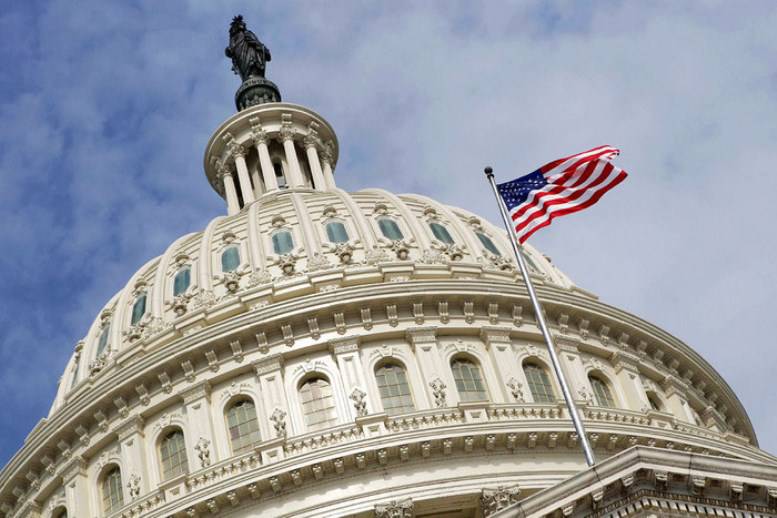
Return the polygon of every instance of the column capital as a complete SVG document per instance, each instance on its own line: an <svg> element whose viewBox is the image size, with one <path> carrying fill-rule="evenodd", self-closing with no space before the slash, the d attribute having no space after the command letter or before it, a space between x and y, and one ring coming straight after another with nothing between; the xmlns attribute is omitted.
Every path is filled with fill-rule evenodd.
<svg viewBox="0 0 777 518"><path fill-rule="evenodd" d="M284 362L282 356L278 354L257 361L253 363L254 369L257 377L275 371L279 371L283 366Z"/></svg>
<svg viewBox="0 0 777 518"><path fill-rule="evenodd" d="M186 391L181 394L185 404L187 405L199 399L205 398L210 396L211 390L211 385L208 381L204 381Z"/></svg>
<svg viewBox="0 0 777 518"><path fill-rule="evenodd" d="M253 141L255 145L263 144L267 144L267 134L263 128L261 121L259 117L252 117L248 119L251 126L251 136Z"/></svg>
<svg viewBox="0 0 777 518"><path fill-rule="evenodd" d="M376 504L374 509L375 517L378 518L411 518L415 516L414 509L414 504L412 498L406 498L398 500L393 500L387 503Z"/></svg>
<svg viewBox="0 0 777 518"><path fill-rule="evenodd" d="M338 355L350 352L358 351L360 336L349 336L351 337L336 338L329 341L330 350L333 354Z"/></svg>
<svg viewBox="0 0 777 518"><path fill-rule="evenodd" d="M425 327L417 327L406 329L406 338L411 344L414 347L420 344L437 344L436 328L431 326Z"/></svg>
<svg viewBox="0 0 777 518"><path fill-rule="evenodd" d="M289 141L294 139L296 135L296 131L293 127L291 121L284 121L282 122L279 134L283 142Z"/></svg>
<svg viewBox="0 0 777 518"><path fill-rule="evenodd" d="M116 432L120 442L132 435L137 434L143 435L144 419L139 415L133 415L118 427Z"/></svg>
<svg viewBox="0 0 777 518"><path fill-rule="evenodd" d="M62 475L64 484L67 484L78 476L86 476L86 471L88 463L82 456L78 455L73 457L63 470Z"/></svg>
<svg viewBox="0 0 777 518"><path fill-rule="evenodd" d="M633 354L622 351L616 351L611 354L610 358L616 372L617 373L624 369L625 369L634 373L638 373L638 367L639 357Z"/></svg>
<svg viewBox="0 0 777 518"><path fill-rule="evenodd" d="M225 142L226 148L226 154L234 159L239 156L240 157L245 157L246 152L245 148L241 144L237 142L232 134L227 132L222 136L222 140Z"/></svg>
<svg viewBox="0 0 777 518"><path fill-rule="evenodd" d="M319 155L322 161L331 165L333 161L334 149L334 144L331 140L326 142L326 143L322 145L322 149L319 151Z"/></svg>
<svg viewBox="0 0 777 518"><path fill-rule="evenodd" d="M484 343L489 347L493 344L503 344L507 345L511 344L510 328L505 326L494 326L486 325L481 327L480 336Z"/></svg>

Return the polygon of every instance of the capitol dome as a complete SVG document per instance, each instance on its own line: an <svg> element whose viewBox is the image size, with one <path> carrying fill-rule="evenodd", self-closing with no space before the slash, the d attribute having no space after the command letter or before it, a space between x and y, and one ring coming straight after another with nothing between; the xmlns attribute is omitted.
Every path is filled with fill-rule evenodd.
<svg viewBox="0 0 777 518"><path fill-rule="evenodd" d="M104 307L69 360L48 418L42 420L0 475L0 513L4 517L158 517L229 516L380 517L586 516L610 509L644 510L665 500L684 502L675 515L692 514L687 502L709 500L710 508L773 510L777 489L777 459L760 449L749 418L732 390L713 368L690 347L654 325L607 304L575 284L538 251L527 245L526 257L575 398L600 464L587 468L504 231L478 216L418 194L397 195L377 188L348 193L336 187L337 137L325 119L306 107L266 99L239 111L218 128L206 147L204 165L209 183L226 202L227 215L214 218L202 232L182 236L140 269Z"/></svg>

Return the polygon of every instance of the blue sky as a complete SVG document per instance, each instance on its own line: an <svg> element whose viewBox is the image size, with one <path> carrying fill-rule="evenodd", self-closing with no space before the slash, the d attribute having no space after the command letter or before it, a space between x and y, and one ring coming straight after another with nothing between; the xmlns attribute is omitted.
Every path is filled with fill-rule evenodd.
<svg viewBox="0 0 777 518"><path fill-rule="evenodd" d="M5 409L0 416L0 465L13 455L37 421L47 413L67 358L103 305L144 262L161 253L178 236L201 229L225 207L206 182L201 163L205 142L220 123L234 112L233 95L239 83L223 53L230 18L240 12L273 52L267 75L279 85L285 100L310 106L332 122L342 144L337 180L344 189L383 187L396 192L419 192L497 219L481 168L490 163L501 179L525 173L554 158L606 143L622 147L620 163L632 176L594 209L557 222L531 239L583 288L660 326L687 342L714 365L736 391L750 414L764 449L777 453L777 393L770 384L777 362L771 330L774 307L777 204L771 198L777 187L773 166L777 161L777 6L769 2L614 2L321 2L110 2L86 1L13 2L0 13L0 228L0 391Z"/></svg>

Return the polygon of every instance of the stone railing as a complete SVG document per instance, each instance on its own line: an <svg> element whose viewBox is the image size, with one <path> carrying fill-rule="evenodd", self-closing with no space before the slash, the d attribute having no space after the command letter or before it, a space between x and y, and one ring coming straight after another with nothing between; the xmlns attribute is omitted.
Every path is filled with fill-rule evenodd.
<svg viewBox="0 0 777 518"><path fill-rule="evenodd" d="M149 513L165 503L164 490L158 489L140 498L137 498L118 511L110 515L106 518L139 518L145 516Z"/></svg>
<svg viewBox="0 0 777 518"><path fill-rule="evenodd" d="M435 409L421 411L394 417L387 418L386 423L386 428L391 432L397 432L417 430L460 424L464 422L464 416L462 411L457 408L439 408Z"/></svg>
<svg viewBox="0 0 777 518"><path fill-rule="evenodd" d="M300 436L287 440L283 447L284 454L288 457L299 455L312 451L344 443L350 442L364 438L364 434L361 428L352 424L347 424L321 432L316 432Z"/></svg>
<svg viewBox="0 0 777 518"><path fill-rule="evenodd" d="M186 487L192 491L219 481L220 479L230 478L235 475L255 468L262 465L261 455L255 451L238 457L234 457L207 467L191 474L186 478L185 483ZM261 449L260 445L257 450Z"/></svg>
<svg viewBox="0 0 777 518"><path fill-rule="evenodd" d="M490 405L487 413L490 420L501 421L507 421L529 419L562 419L566 418L566 412L563 403L552 404L542 404L523 403L519 404L494 404Z"/></svg>

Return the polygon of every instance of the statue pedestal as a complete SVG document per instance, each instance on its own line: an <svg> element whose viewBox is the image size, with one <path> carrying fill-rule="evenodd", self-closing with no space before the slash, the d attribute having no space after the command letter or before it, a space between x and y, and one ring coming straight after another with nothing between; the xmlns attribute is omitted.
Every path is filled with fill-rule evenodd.
<svg viewBox="0 0 777 518"><path fill-rule="evenodd" d="M238 112L249 107L261 104L275 102L281 102L281 96L278 88L272 81L259 77L250 77L244 81L238 89L235 95L235 101Z"/></svg>

